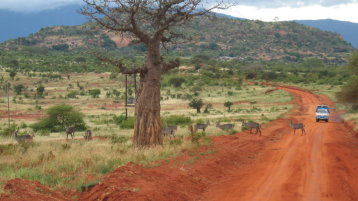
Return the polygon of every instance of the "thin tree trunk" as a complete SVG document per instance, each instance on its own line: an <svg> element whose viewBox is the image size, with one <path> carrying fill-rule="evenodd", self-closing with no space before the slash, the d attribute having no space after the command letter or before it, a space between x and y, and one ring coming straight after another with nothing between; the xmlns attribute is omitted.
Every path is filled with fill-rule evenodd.
<svg viewBox="0 0 358 201"><path fill-rule="evenodd" d="M141 73L139 87L137 92L135 108L135 117L134 134L133 141L135 146L139 147L143 147L153 145L160 145L163 143L163 139L161 131L160 108L160 89L161 67L161 63L159 51L159 43L149 46L146 64L148 69L147 73Z"/></svg>
<svg viewBox="0 0 358 201"><path fill-rule="evenodd" d="M10 99L9 101L10 86L8 82L7 85L7 100L8 106L7 104L8 108L8 127L10 128L11 115L10 108Z"/></svg>

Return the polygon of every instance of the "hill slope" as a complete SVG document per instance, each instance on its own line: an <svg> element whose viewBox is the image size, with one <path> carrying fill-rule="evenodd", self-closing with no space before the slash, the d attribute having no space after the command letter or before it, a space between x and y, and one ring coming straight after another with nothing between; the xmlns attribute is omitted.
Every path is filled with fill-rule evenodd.
<svg viewBox="0 0 358 201"><path fill-rule="evenodd" d="M328 31L335 32L343 36L344 39L350 43L356 48L358 48L358 37L357 39L358 33L358 23L355 23L342 21L327 19L325 20L297 20L295 21L304 25L314 27L319 29Z"/></svg>
<svg viewBox="0 0 358 201"><path fill-rule="evenodd" d="M211 19L202 17L196 19L187 26L176 28L183 34L190 37L192 40L184 40L177 44L172 44L167 46L168 51L163 51L164 54L174 56L192 56L200 54L205 54L213 58L245 60L246 61L261 61L280 60L296 62L302 61L305 57L315 57L322 58L327 64L336 64L343 63L347 54L353 50L352 46L342 39L340 35L333 33L306 26L293 22L276 22L268 23L260 21L245 20L222 18L217 18ZM29 59L42 62L43 58L42 54L53 54L53 52L61 52L69 57L76 57L85 55L87 50L93 50L98 51L103 50L107 53L118 55L124 57L145 56L145 47L142 45L131 45L131 38L122 38L119 36L100 29L92 24L87 22L87 24L76 26L59 26L42 28L40 31L25 38L20 38L7 41L0 45L4 51L5 57L2 61L26 51L27 56L21 59L22 63ZM29 52L31 52L31 58L29 58ZM6 54L13 54L7 57Z"/></svg>

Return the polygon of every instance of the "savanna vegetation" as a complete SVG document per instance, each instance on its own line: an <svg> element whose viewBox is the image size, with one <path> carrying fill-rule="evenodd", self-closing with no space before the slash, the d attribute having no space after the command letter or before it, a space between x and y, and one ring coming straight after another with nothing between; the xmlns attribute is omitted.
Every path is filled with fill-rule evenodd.
<svg viewBox="0 0 358 201"><path fill-rule="evenodd" d="M166 51L144 37L135 35L143 44L134 44L110 33L105 34L103 30L91 23L75 27L50 27L28 37L14 40L1 44L0 55L0 189L8 179L19 178L38 181L53 188L81 190L86 185L98 183L103 175L128 162L134 162L149 167L158 165L157 160L167 160L180 154L183 149L191 151L201 146L211 146L211 136L235 134L241 130L241 120L266 123L277 118L291 109L291 95L266 84L268 82L298 86L325 94L338 101L349 111L347 118L358 122L357 106L357 53L352 54L348 61L348 66L344 66L345 56L351 52L352 48L333 33L323 32L290 22L272 23L231 19L214 18L213 26L208 26L208 18L198 18L194 15L188 17L194 19L183 30L194 38L185 42L180 38L177 45L169 44ZM145 149L138 149L138 145L150 145L147 140L133 140L133 134L140 119L155 119L148 123L155 123L156 127L149 131L157 135L155 143L163 146L149 146ZM128 75L128 100L135 100L141 95L135 90L133 73L142 74L137 79L139 90L146 93L141 103L142 107L128 107L126 118L124 74ZM148 111L149 94L156 92L156 115L146 114L136 118L138 111ZM12 135L19 129L19 135L35 133L33 143L17 143ZM174 136L160 136L161 129L173 125L179 126ZM226 132L212 125L223 122L236 124L234 129ZM204 132L197 132L192 127L197 123L212 123ZM65 129L72 126L76 129L74 140L66 140ZM93 141L85 141L82 136L87 128L93 131ZM101 10L90 6L82 12L88 15L95 14ZM142 85L155 77L155 91ZM160 36L157 42L164 42L169 32ZM156 71L159 65L164 72L151 74L150 71ZM146 126L140 132L145 134L150 126ZM93 55L92 48L96 49L99 58ZM179 33L182 31L176 25L173 29ZM194 31L199 28L200 34Z"/></svg>
<svg viewBox="0 0 358 201"><path fill-rule="evenodd" d="M163 146L140 150L133 147L132 136L134 125L134 108L130 107L128 119L125 119L124 98L124 77L120 75L115 76L111 73L90 73L24 72L18 71L13 81L5 69L1 71L2 86L9 82L10 86L9 96L11 116L11 125L8 129L7 100L7 94L5 88L1 91L1 118L0 131L1 147L0 156L1 160L0 181L3 185L6 180L17 177L39 181L44 184L57 188L78 188L91 182L100 180L101 176L117 167L130 161L148 166L155 165L155 161L159 159L166 159L176 156L183 149L194 149L202 145L210 145L210 136L217 135L225 135L237 132L241 129L241 119L252 120L263 123L273 120L283 113L288 111L292 107L288 102L292 99L288 93L281 91L274 91L265 95L265 92L274 88L254 83L242 82L246 74L237 68L227 69L217 63L203 63L200 68L184 66L169 73L162 77L161 96L161 121L163 126L170 125L179 125L175 138L165 137ZM209 121L214 125L218 122L226 122L235 123L235 131L225 132L213 126L209 126L205 133L201 133L192 140L186 137L191 136L188 126L197 123L203 123ZM16 128L20 128L19 135L35 133L33 144L18 144L12 136ZM75 123L78 122L78 129L75 134L75 140L66 141L64 128ZM196 109L190 107L189 103L195 99L201 99L203 104L201 113L197 113ZM82 136L85 128L93 130L94 139L89 142L84 141ZM129 77L129 90L134 98L134 84L133 77ZM172 86L173 78L183 78L181 86ZM206 68L215 69L217 79L212 79L212 72ZM89 92L97 89L100 93L96 97ZM20 93L13 86L24 85ZM225 106L225 102L231 102L230 110ZM37 90L42 85L43 89ZM69 176L64 179L63 175Z"/></svg>

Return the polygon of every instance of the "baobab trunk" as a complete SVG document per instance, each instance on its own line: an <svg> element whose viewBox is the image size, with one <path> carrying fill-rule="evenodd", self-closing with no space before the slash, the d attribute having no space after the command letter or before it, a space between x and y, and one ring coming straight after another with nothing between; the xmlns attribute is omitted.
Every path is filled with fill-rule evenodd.
<svg viewBox="0 0 358 201"><path fill-rule="evenodd" d="M159 42L155 45L149 46L146 64L148 71L145 73L141 73L140 78L140 84L137 93L135 108L135 116L134 135L133 139L134 145L138 147L142 147L152 145L160 145L163 143L163 139L161 131L160 108L160 80L162 72L161 69L161 64L159 48Z"/></svg>

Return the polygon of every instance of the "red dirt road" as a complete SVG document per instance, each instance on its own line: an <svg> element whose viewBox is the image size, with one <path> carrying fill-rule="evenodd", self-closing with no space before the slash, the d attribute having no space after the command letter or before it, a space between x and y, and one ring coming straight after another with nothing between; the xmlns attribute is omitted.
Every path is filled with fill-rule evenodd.
<svg viewBox="0 0 358 201"><path fill-rule="evenodd" d="M358 200L358 142L354 133L343 124L339 117L333 112L333 117L329 123L316 123L314 117L315 106L319 104L333 104L329 100L304 91L288 88L281 88L288 91L301 101L301 106L296 109L293 116L296 121L304 123L307 132L307 136L301 136L301 132L296 132L296 136L290 135L285 137L281 140L266 147L263 153L256 162L235 172L224 180L210 187L201 200L240 201L293 201L297 200L310 201L351 201ZM286 131L293 134L292 130Z"/></svg>
<svg viewBox="0 0 358 201"><path fill-rule="evenodd" d="M212 137L213 146L203 147L196 151L184 151L175 159L168 161L159 161L160 165L154 165L150 168L130 163L117 169L102 178L100 183L82 194L78 193L79 200L85 201L98 200L114 201L118 200L153 201L232 201L358 201L358 139L350 127L341 121L333 110L331 122L327 123L316 123L314 118L315 106L319 104L334 104L327 99L302 90L286 87L279 87L280 89L287 90L295 96L293 103L299 105L285 117L305 124L307 135L302 136L298 130L293 137L293 131L288 125L287 118L280 118L264 126L261 137L244 132L233 135ZM10 180L5 187L7 193L0 195L0 201L55 200L75 200L65 192L53 192L35 182L19 180ZM45 189L40 191L35 189Z"/></svg>

